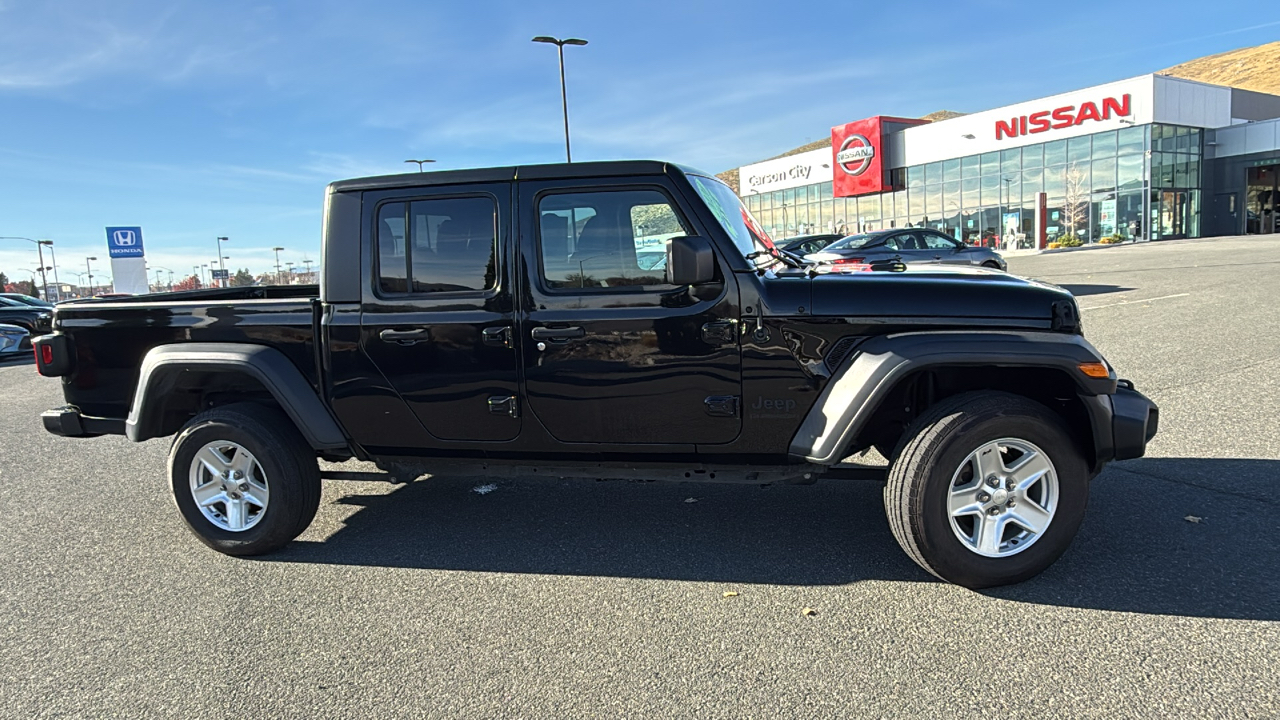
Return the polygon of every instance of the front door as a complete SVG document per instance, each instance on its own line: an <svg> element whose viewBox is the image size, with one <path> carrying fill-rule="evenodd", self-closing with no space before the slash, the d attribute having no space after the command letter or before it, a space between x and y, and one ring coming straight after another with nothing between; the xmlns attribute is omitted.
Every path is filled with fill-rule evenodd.
<svg viewBox="0 0 1280 720"><path fill-rule="evenodd" d="M694 288L666 284L664 277L666 239L701 232L680 208L673 187L655 180L654 184L566 187L561 183L525 182L520 187L523 316L520 325L526 396L531 410L554 438L565 443L714 444L732 442L740 432L741 371L737 316L737 285L721 263L718 282Z"/></svg>
<svg viewBox="0 0 1280 720"><path fill-rule="evenodd" d="M363 292L361 347L431 435L449 441L498 441L516 438L521 426L509 263L506 259L509 244L510 184L487 184L446 187L410 188L364 195L365 232L373 234L374 280Z"/></svg>

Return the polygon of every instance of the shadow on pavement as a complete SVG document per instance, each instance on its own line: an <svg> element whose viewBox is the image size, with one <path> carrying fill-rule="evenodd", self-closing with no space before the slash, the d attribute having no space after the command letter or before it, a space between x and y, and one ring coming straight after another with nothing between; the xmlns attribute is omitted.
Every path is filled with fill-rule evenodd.
<svg viewBox="0 0 1280 720"><path fill-rule="evenodd" d="M1081 297L1130 291L1135 288L1123 287L1114 285L1102 284L1060 284L1059 286L1067 290L1077 297Z"/></svg>
<svg viewBox="0 0 1280 720"><path fill-rule="evenodd" d="M13 354L0 355L0 367L4 367L28 365L35 365L35 360L31 350L27 349Z"/></svg>
<svg viewBox="0 0 1280 720"><path fill-rule="evenodd" d="M879 483L862 481L825 481L813 486L748 486L554 480L497 481L497 489L483 496L472 491L485 480L432 477L385 495L347 495L338 502L361 506L340 531L322 542L299 542L261 560L410 568L795 585L839 585L865 580L936 582L907 559L891 536L884 517ZM1072 548L1042 576L1018 585L985 591L990 596L1021 602L1140 613L1267 620L1280 620L1279 508L1271 492L1280 478L1280 460L1145 459L1116 464L1094 481L1088 516Z"/></svg>

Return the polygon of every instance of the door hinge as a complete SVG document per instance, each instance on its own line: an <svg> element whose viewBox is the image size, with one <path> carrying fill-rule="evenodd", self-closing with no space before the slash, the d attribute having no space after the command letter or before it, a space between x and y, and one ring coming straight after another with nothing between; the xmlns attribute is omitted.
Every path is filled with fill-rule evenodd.
<svg viewBox="0 0 1280 720"><path fill-rule="evenodd" d="M488 399L488 406L490 414L499 415L505 415L512 418L519 418L517 400L516 396L490 396Z"/></svg>
<svg viewBox="0 0 1280 720"><path fill-rule="evenodd" d="M701 326L701 337L704 343L714 345L720 345L736 343L738 334L738 323L736 319L708 322Z"/></svg>
<svg viewBox="0 0 1280 720"><path fill-rule="evenodd" d="M706 411L708 415L715 417L738 417L739 411L739 398L736 396L708 396L704 401Z"/></svg>

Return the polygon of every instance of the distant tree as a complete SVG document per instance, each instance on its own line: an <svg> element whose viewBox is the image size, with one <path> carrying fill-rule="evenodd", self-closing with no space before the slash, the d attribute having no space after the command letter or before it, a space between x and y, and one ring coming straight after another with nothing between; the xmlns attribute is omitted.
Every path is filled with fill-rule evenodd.
<svg viewBox="0 0 1280 720"><path fill-rule="evenodd" d="M255 284L255 279L251 273L246 269L239 269L230 280L230 285L236 287L251 286Z"/></svg>
<svg viewBox="0 0 1280 720"><path fill-rule="evenodd" d="M8 286L9 282L7 276L2 272L0 272L0 288Z"/></svg>
<svg viewBox="0 0 1280 720"><path fill-rule="evenodd" d="M172 284L174 291L196 290L201 288L201 281L197 276L193 275Z"/></svg>
<svg viewBox="0 0 1280 720"><path fill-rule="evenodd" d="M1065 194L1063 210L1063 217L1067 230L1064 234L1076 236L1081 225L1087 221L1088 215L1089 188L1088 177L1083 170L1074 167L1067 171L1065 178Z"/></svg>
<svg viewBox="0 0 1280 720"><path fill-rule="evenodd" d="M36 284L30 280L24 280L9 284L9 287L13 289L10 291L36 297L38 297L37 293Z"/></svg>

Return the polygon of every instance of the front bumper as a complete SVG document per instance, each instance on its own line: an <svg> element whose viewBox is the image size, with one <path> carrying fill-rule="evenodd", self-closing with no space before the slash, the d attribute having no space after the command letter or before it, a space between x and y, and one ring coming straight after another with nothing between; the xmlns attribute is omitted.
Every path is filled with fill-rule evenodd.
<svg viewBox="0 0 1280 720"><path fill-rule="evenodd" d="M91 417L82 415L79 409L73 406L65 406L45 411L40 416L46 430L53 434L66 437L94 437L110 434L125 435L125 419L120 419Z"/></svg>
<svg viewBox="0 0 1280 720"><path fill-rule="evenodd" d="M1138 458L1144 456L1146 444L1157 434L1159 421L1159 411L1157 406L1148 398L1136 390L1130 381L1120 380L1115 394L1111 396L1112 414L1111 428L1114 447L1114 459L1119 460Z"/></svg>

